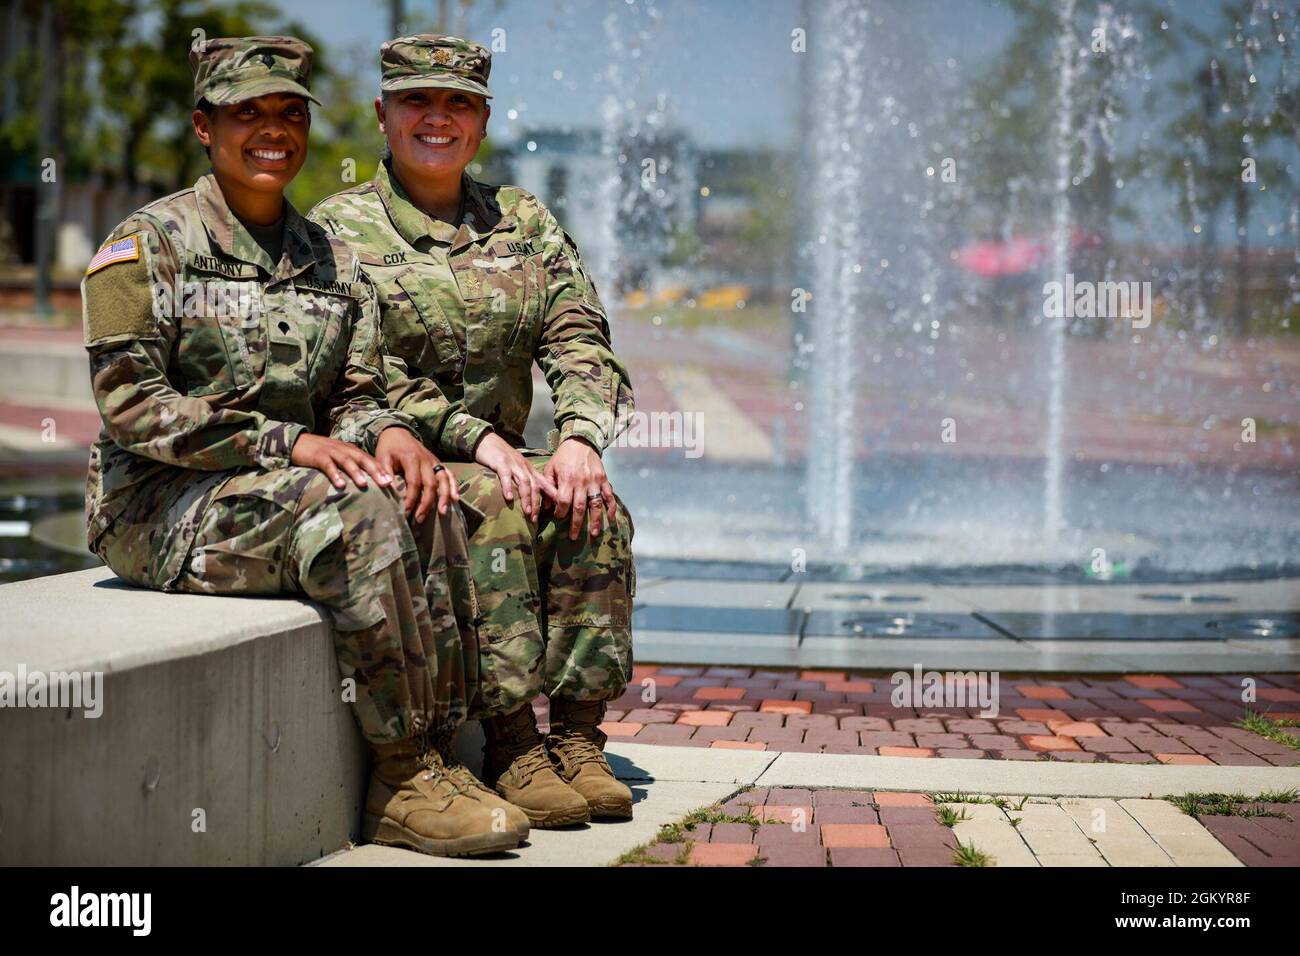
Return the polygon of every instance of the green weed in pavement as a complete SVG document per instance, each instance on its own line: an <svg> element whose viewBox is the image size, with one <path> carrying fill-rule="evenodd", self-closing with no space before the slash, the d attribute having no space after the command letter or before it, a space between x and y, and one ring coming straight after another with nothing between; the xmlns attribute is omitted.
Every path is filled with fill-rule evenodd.
<svg viewBox="0 0 1300 956"><path fill-rule="evenodd" d="M1265 808L1262 804L1271 803L1293 803L1300 799L1300 792L1293 788L1285 791L1265 791L1255 797L1249 797L1242 793L1187 793L1180 795L1168 795L1163 798L1172 803L1185 813L1193 817L1217 815L1248 817L1262 816L1286 818L1286 814Z"/></svg>
<svg viewBox="0 0 1300 956"><path fill-rule="evenodd" d="M957 822L968 819L966 811L962 808L959 815L947 806L942 805L936 808L936 814L939 822L944 826L950 828L954 827Z"/></svg>
<svg viewBox="0 0 1300 956"><path fill-rule="evenodd" d="M1247 709L1238 724L1242 728L1294 749L1300 750L1300 739L1294 735L1286 732L1284 728L1298 725L1293 721L1282 721L1274 720L1260 713Z"/></svg>
<svg viewBox="0 0 1300 956"><path fill-rule="evenodd" d="M953 861L957 866L970 867L987 867L992 864L993 858L983 851L976 848L973 842L965 845L959 840L958 845L953 852Z"/></svg>
<svg viewBox="0 0 1300 956"><path fill-rule="evenodd" d="M968 794L961 791L956 791L951 793L941 792L929 793L930 798L935 804L946 803L986 804L993 805L1005 811L1010 807L1016 810L1022 809L1029 800L1029 796L1023 796L1017 801L1011 801L1004 797Z"/></svg>
<svg viewBox="0 0 1300 956"><path fill-rule="evenodd" d="M685 865L688 861L691 847L695 841L690 837L695 828L703 824L737 823L748 824L755 832L761 822L752 812L752 807L740 815L724 812L722 808L724 800L691 811L678 821L663 825L652 841L633 848L620 855L611 865L616 866L632 863L641 863L653 865ZM681 844L681 849L674 860L666 861L648 855L648 847L660 844ZM731 800L753 788L746 787L727 799Z"/></svg>

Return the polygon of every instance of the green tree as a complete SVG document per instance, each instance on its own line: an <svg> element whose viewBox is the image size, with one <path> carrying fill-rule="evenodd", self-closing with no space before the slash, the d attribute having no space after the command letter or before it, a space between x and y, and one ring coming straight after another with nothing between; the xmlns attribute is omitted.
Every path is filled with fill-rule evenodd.
<svg viewBox="0 0 1300 956"><path fill-rule="evenodd" d="M1229 210L1233 237L1233 301L1231 329L1239 335L1247 332L1251 316L1249 230L1252 212L1267 183L1281 184L1296 192L1285 163L1269 152L1274 144L1296 145L1296 119L1288 114L1288 103L1298 95L1294 70L1288 75L1287 62L1294 58L1298 16L1292 6L1289 15L1278 5L1262 0L1225 0L1219 8L1217 21L1207 30L1186 22L1176 37L1179 50L1194 70L1174 83L1174 93L1185 108L1171 117L1166 127L1170 146L1163 155L1167 178L1185 187L1180 191L1183 214L1200 239L1197 267L1196 308L1205 317L1215 303L1218 251L1217 223L1223 210Z"/></svg>
<svg viewBox="0 0 1300 956"><path fill-rule="evenodd" d="M59 88L57 124L67 169L72 175L106 174L130 184L153 182L177 190L195 179L207 161L191 131L193 104L189 50L198 39L283 32L301 37L317 48L318 60L325 59L319 43L303 25L284 20L273 5L256 0L54 0L59 52L54 63L42 64L37 49L22 51L10 64L4 81L15 85L18 108L0 124L0 159L9 170L26 168L37 154L41 127L40 85L53 81Z"/></svg>
<svg viewBox="0 0 1300 956"><path fill-rule="evenodd" d="M965 93L954 101L939 126L962 143L960 189L941 193L945 200L937 214L952 230L1001 242L1022 234L1043 236L1051 219L1056 187L1055 154L1058 144L1060 62L1054 51L1062 33L1060 0L1009 0L1015 26L1001 53L967 83ZM1073 252L1070 271L1102 280L1111 271L1116 253L1111 237L1117 224L1137 216L1120 184L1136 182L1149 165L1148 145L1141 140L1125 145L1117 133L1123 121L1150 108L1151 95L1137 82L1142 68L1153 69L1171 53L1161 25L1162 7L1152 0L1113 4L1102 0L1078 0L1067 40L1077 54L1072 61L1068 148L1072 181L1068 195L1071 225L1092 240L1091 247ZM1099 336L1113 325L1105 321L1079 320L1074 329Z"/></svg>

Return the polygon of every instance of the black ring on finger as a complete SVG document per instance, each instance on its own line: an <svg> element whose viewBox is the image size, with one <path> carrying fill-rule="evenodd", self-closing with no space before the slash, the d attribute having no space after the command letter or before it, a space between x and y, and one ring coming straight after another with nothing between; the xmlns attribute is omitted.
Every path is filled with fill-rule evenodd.
<svg viewBox="0 0 1300 956"><path fill-rule="evenodd" d="M441 464L437 464L432 470L432 474L436 475L441 472L446 470L445 466Z"/></svg>

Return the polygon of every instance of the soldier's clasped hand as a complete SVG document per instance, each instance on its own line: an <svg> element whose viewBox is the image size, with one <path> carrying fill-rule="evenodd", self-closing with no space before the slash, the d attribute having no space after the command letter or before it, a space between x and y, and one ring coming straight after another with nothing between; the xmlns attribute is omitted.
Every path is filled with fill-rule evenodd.
<svg viewBox="0 0 1300 956"><path fill-rule="evenodd" d="M538 473L521 453L496 434L486 434L475 449L475 461L495 471L501 483L503 495L508 502L518 497L524 512L531 521L537 521L540 514L543 494L551 501L556 501L558 490L549 478Z"/></svg>
<svg viewBox="0 0 1300 956"><path fill-rule="evenodd" d="M584 518L589 516L588 523L591 537L599 536L605 521L612 525L617 511L617 504L612 487L608 480L600 455L590 445L579 439L571 438L562 441L546 467L546 475L558 489L558 495L555 499L555 514L558 519L571 514L569 539L576 540L580 533Z"/></svg>
<svg viewBox="0 0 1300 956"><path fill-rule="evenodd" d="M451 472L441 465L441 461L408 431L400 427L390 427L383 430L376 445L376 458L380 466L389 473L402 475L405 480L404 510L417 524L423 522L436 503L439 514L446 514L449 506L460 501L458 486Z"/></svg>
<svg viewBox="0 0 1300 956"><path fill-rule="evenodd" d="M338 489L346 486L345 474L358 488L365 489L372 478L381 488L392 483L392 475L384 470L373 457L357 446L347 442L304 432L297 439L292 448L290 460L293 465L315 468L324 473Z"/></svg>

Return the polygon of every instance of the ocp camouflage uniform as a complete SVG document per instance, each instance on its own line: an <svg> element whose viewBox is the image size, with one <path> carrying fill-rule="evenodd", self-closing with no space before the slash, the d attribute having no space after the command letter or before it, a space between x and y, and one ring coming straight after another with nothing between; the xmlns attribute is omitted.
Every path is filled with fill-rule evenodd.
<svg viewBox="0 0 1300 956"><path fill-rule="evenodd" d="M465 213L459 229L423 214L411 201L385 161L372 182L336 194L316 206L309 215L355 249L378 294L388 369L390 403L415 417L426 444L442 458L471 462L476 444L491 430L519 449L533 398L532 364L537 362L552 390L557 411L551 445L575 435L601 450L613 439L613 425L632 409L628 371L612 352L607 317L571 238L537 197L518 187L484 185L464 175ZM496 474L480 465L448 464L460 480L462 496L486 515L470 542L472 570L480 598L481 695L470 716L506 713L541 692L553 698L608 700L621 695L632 672L631 609L636 578L631 551L633 524L622 502L608 529L594 539L585 531L571 542L568 521L545 514L539 527L504 499ZM536 469L543 470L550 458L546 451L523 449Z"/></svg>
<svg viewBox="0 0 1300 956"><path fill-rule="evenodd" d="M92 451L87 491L88 544L118 575L138 585L172 591L224 594L304 593L328 608L345 692L374 758L364 805L362 833L367 839L441 855L469 855L510 849L528 834L527 818L445 754L474 694L478 661L472 628L475 609L465 518L458 508L409 528L403 512L404 485L337 488L321 470L290 465L293 446L305 433L324 434L374 453L382 431L393 426L417 432L413 421L387 404L376 300L353 252L284 202L280 236L255 239L227 203L214 174L190 188L150 204L123 222L91 261L82 285L86 345L103 429ZM240 103L275 93L309 97L312 48L291 36L208 40L191 48L195 105Z"/></svg>
<svg viewBox="0 0 1300 956"><path fill-rule="evenodd" d="M188 189L147 205L114 229L105 248L121 243L121 257L88 273L83 283L86 342L103 429L92 451L87 491L88 544L122 579L161 590L233 594L303 593L330 608L341 673L356 682L355 714L367 740L386 743L456 727L465 717L467 691L461 639L473 640L465 521L457 510L410 530L395 490L336 488L320 470L289 465L291 445L301 433L320 433L373 450L382 429L414 423L387 405L382 379L374 293L350 249L286 206L285 247L275 264L230 211L211 174Z"/></svg>

